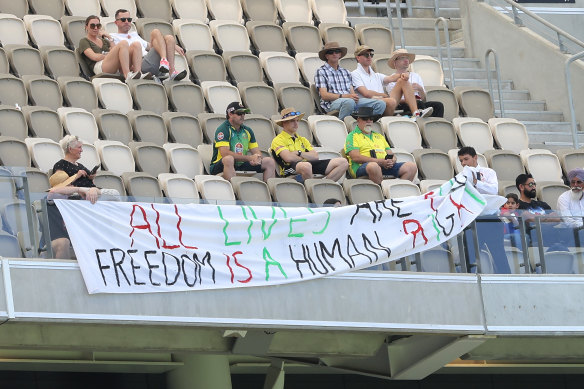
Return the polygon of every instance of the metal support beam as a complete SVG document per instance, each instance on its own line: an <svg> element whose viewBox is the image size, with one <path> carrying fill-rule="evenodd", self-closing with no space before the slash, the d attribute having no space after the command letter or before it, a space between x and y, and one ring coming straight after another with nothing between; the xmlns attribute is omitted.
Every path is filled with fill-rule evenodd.
<svg viewBox="0 0 584 389"><path fill-rule="evenodd" d="M273 361L271 365L268 369L264 383L263 389L284 389L285 374L284 367L284 361Z"/></svg>
<svg viewBox="0 0 584 389"><path fill-rule="evenodd" d="M493 337L479 335L477 336L466 336L458 338L441 336L423 335L416 335L408 338L400 339L388 345L387 350L389 354L389 358L391 378L397 380L421 380L433 373L452 361L475 348Z"/></svg>
<svg viewBox="0 0 584 389"><path fill-rule="evenodd" d="M248 331L244 337L237 338L233 346L232 351L235 354L262 356L268 355L269 348L276 332L262 331Z"/></svg>

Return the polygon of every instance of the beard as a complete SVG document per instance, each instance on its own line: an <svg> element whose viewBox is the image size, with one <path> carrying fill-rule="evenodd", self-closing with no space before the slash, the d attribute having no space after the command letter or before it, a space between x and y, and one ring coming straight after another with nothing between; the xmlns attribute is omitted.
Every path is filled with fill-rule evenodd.
<svg viewBox="0 0 584 389"><path fill-rule="evenodd" d="M527 197L532 199L535 198L536 198L536 190L534 189L527 189L527 188L523 190L523 194Z"/></svg>
<svg viewBox="0 0 584 389"><path fill-rule="evenodd" d="M372 126L369 124L367 124L367 126L366 124L362 130L364 132L368 134L371 133L372 129Z"/></svg>
<svg viewBox="0 0 584 389"><path fill-rule="evenodd" d="M572 189L571 187L570 195L571 199L578 201L581 200L582 196L583 196L582 189L577 187L573 187Z"/></svg>

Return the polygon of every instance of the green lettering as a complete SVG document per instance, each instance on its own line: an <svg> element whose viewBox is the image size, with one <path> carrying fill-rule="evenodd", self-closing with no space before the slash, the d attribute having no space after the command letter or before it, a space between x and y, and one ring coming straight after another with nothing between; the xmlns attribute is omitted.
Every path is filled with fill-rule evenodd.
<svg viewBox="0 0 584 389"><path fill-rule="evenodd" d="M280 271L284 276L287 280L287 276L282 267L280 263L272 258L268 250L264 246L263 253L263 259L264 259L266 263L265 267L266 279L264 280L268 281L269 279L269 266L272 265L277 266Z"/></svg>
<svg viewBox="0 0 584 389"><path fill-rule="evenodd" d="M289 232L288 237L296 237L300 238L304 236L304 234L302 233L293 234L292 232L293 228L293 223L300 222L305 222L308 220L304 218L300 219L290 218L289 225Z"/></svg>
<svg viewBox="0 0 584 389"><path fill-rule="evenodd" d="M323 228L319 231L313 231L314 236L315 235L318 235L324 233L328 227L330 220L330 211L326 211L327 215L327 219ZM312 213L314 213L314 212L311 208L307 208L308 211Z"/></svg>
<svg viewBox="0 0 584 389"><path fill-rule="evenodd" d="M224 221L226 223L225 224L223 228L223 232L225 240L225 245L227 246L236 245L240 245L241 241L228 242L229 239L226 231L228 227L229 223L223 216L220 206L217 206L220 219Z"/></svg>

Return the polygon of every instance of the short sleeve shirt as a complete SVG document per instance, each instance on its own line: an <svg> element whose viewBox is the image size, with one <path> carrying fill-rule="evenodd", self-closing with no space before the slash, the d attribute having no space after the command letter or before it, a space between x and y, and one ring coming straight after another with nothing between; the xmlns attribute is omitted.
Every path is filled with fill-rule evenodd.
<svg viewBox="0 0 584 389"><path fill-rule="evenodd" d="M92 70L96 62L87 57L83 52L89 47L94 53L98 54L105 53L109 52L111 47L108 39L102 38L102 47L100 47L93 42L88 39L85 37L80 40L79 45L79 51L82 55L81 56L83 60L87 65Z"/></svg>
<svg viewBox="0 0 584 389"><path fill-rule="evenodd" d="M425 91L424 85L422 79L420 75L414 72L410 72L409 75L409 80L410 84L418 83ZM395 82L391 82L387 84L386 88L388 95L394 87L396 83ZM414 91L416 97L420 97L418 92Z"/></svg>
<svg viewBox="0 0 584 389"><path fill-rule="evenodd" d="M280 158L280 153L284 150L293 151L291 152L302 151L311 151L313 148L309 141L305 138L298 135L292 136L283 130L279 135L274 138L271 145L271 149L275 155L278 163L281 177L283 176L286 168L291 166Z"/></svg>
<svg viewBox="0 0 584 389"><path fill-rule="evenodd" d="M350 172L355 178L357 169L362 165L355 162L349 157L349 152L353 150L359 150L360 154L364 156L370 157L373 150L377 158L382 159L387 155L387 151L391 149L384 136L378 133L373 131L369 134L365 134L357 127L347 136L344 149L350 164Z"/></svg>
<svg viewBox="0 0 584 389"><path fill-rule="evenodd" d="M211 171L215 163L222 159L219 149L221 147L229 147L230 150L236 154L247 155L249 150L254 148L259 147L252 129L244 125L240 126L239 130L237 130L226 120L217 128L214 139L213 155L211 165ZM235 165L240 165L244 161L237 161Z"/></svg>
<svg viewBox="0 0 584 389"><path fill-rule="evenodd" d="M80 170L85 170L88 176L81 177L74 181L71 185L78 187L96 187L92 180L88 178L90 172L85 166L80 163L75 164L68 161L63 158L54 164L53 169L53 173L59 170L64 171L70 177L76 174Z"/></svg>
<svg viewBox="0 0 584 389"><path fill-rule="evenodd" d="M324 88L330 93L339 94L346 94L350 93L352 85L352 80L351 73L347 70L339 66L336 70L327 63L326 63L317 69L315 76L315 85L317 89ZM324 101L321 97L321 107L326 111L330 110L331 101Z"/></svg>
<svg viewBox="0 0 584 389"><path fill-rule="evenodd" d="M371 72L367 73L361 64L357 64L357 69L351 72L353 86L356 92L360 97L364 97L356 90L360 87L364 87L368 90L380 93L384 93L383 81L387 75L380 73L375 73L370 67L369 71Z"/></svg>
<svg viewBox="0 0 584 389"><path fill-rule="evenodd" d="M132 44L134 42L139 42L142 47L142 56L147 55L147 50L148 42L141 38L136 31L131 31L125 34L121 33L112 33L108 34L113 38L114 43L117 44L123 40L128 41L129 44Z"/></svg>
<svg viewBox="0 0 584 389"><path fill-rule="evenodd" d="M519 200L519 209L526 210L533 214L538 215L542 215L546 213L546 211L552 210L551 209L551 207L545 202L536 200L532 200L532 201L528 203L521 200Z"/></svg>

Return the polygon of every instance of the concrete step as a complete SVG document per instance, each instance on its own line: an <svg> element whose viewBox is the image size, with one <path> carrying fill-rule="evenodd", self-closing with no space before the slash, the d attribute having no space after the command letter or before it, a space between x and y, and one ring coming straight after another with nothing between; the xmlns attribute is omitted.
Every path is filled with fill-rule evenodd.
<svg viewBox="0 0 584 389"><path fill-rule="evenodd" d="M488 90L488 82L486 79L482 80L478 79L467 79L455 78L455 86L469 86L481 88ZM509 90L513 89L513 80L501 80L501 85L503 90ZM445 84L450 85L449 73L445 73ZM493 83L493 87L496 92L497 87L496 83Z"/></svg>
<svg viewBox="0 0 584 389"><path fill-rule="evenodd" d="M459 78L466 79L487 79L487 74L485 68L459 68L455 66L454 69L454 74L457 80ZM491 70L491 74L493 82L496 82L496 72ZM444 73L450 75L449 68L443 69ZM447 61L444 57L444 62L447 63Z"/></svg>
<svg viewBox="0 0 584 389"><path fill-rule="evenodd" d="M548 133L552 134L559 133L571 133L571 124L568 122L552 122L538 121L522 120L521 122L525 125L527 130L529 134L534 133Z"/></svg>
<svg viewBox="0 0 584 389"><path fill-rule="evenodd" d="M410 52L417 54L429 55L434 57L438 57L438 49L434 46L426 46L406 45L406 49ZM461 47L451 47L451 54L453 58L465 58L465 48ZM447 49L443 47L441 48L443 59L447 59Z"/></svg>
<svg viewBox="0 0 584 389"><path fill-rule="evenodd" d="M433 17L422 18L414 17L403 17L402 21L404 29L417 30L430 30L434 33L434 28L435 18ZM359 23L370 23L379 24L386 27L389 27L389 21L387 16L378 17L374 16L348 16L347 18L351 23L353 25ZM458 30L462 29L462 23L461 18L453 18L448 21L448 28L451 33ZM392 20L395 28L398 29L398 23L395 13ZM344 2L347 4L351 2ZM372 3L365 3L370 5ZM386 6L384 4L381 8ZM375 6L379 8L379 5Z"/></svg>
<svg viewBox="0 0 584 389"><path fill-rule="evenodd" d="M530 92L527 90L502 90L503 99L506 101L508 100L512 101L523 100L521 101L530 100ZM494 97L498 99L498 94L495 89Z"/></svg>
<svg viewBox="0 0 584 389"><path fill-rule="evenodd" d="M476 69L481 68L481 64L479 59L473 58L452 58L452 61L454 69ZM444 64L443 69L444 73L448 71L448 64L447 57L443 57Z"/></svg>
<svg viewBox="0 0 584 389"><path fill-rule="evenodd" d="M529 140L530 144L537 143L548 145L569 145L569 147L572 147L573 141L571 132L528 132ZM580 143L584 143L584 134L579 133L577 137Z"/></svg>
<svg viewBox="0 0 584 389"><path fill-rule="evenodd" d="M539 100L508 100L503 97L504 110L506 111L545 111L546 106L545 101ZM499 100L495 98L494 103L496 108L499 108ZM496 92L494 98L499 97Z"/></svg>
<svg viewBox="0 0 584 389"><path fill-rule="evenodd" d="M562 122L564 119L562 111L525 111L509 110L505 109L505 117L509 118L513 118L522 121L527 121ZM500 117L500 112L496 104L495 116Z"/></svg>

